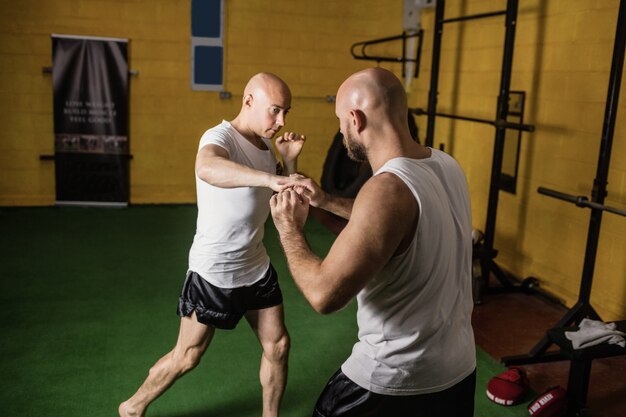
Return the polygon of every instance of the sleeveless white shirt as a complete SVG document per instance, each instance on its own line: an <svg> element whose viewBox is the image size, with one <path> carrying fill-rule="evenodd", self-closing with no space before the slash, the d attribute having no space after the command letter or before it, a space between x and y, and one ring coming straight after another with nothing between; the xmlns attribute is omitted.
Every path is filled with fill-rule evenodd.
<svg viewBox="0 0 626 417"><path fill-rule="evenodd" d="M196 185L198 212L196 232L189 254L189 268L214 285L223 288L231 288L251 285L263 277L269 266L269 258L263 245L264 225L270 212L269 201L274 191L265 187L252 187L222 188L210 185L196 176ZM223 148L228 152L230 160L255 169L274 174L276 173L277 160L270 141L263 138L268 150L261 150L249 142L226 120L219 125L206 131L200 139L199 149L209 144L214 144Z"/></svg>
<svg viewBox="0 0 626 417"><path fill-rule="evenodd" d="M419 218L415 236L409 247L404 253L394 257L383 269L357 296L358 307L357 318L359 334L351 355L342 366L342 370L353 382L372 392L389 395L412 395L442 391L456 384L472 373L476 366L475 344L471 321L473 302L471 291L471 272L472 252L470 199L465 177L457 162L445 153L433 149L431 157L423 159L397 158L387 162L375 175L388 172L398 176L412 192L419 206Z"/></svg>

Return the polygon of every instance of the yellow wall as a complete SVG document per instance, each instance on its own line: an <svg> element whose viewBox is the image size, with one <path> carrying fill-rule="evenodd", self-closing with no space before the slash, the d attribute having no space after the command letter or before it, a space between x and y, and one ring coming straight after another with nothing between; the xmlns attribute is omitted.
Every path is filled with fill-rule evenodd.
<svg viewBox="0 0 626 417"><path fill-rule="evenodd" d="M0 205L50 205L54 203L54 162L38 160L41 154L53 154L52 97L51 75L42 73L42 67L51 65L51 33L130 38L130 68L140 72L131 78L131 204L194 202L193 162L198 139L205 129L236 115L245 81L257 71L274 71L291 85L294 97L287 128L306 133L309 139L299 168L318 180L327 149L337 129L333 105L324 101L348 74L375 63L354 60L349 53L351 43L400 33L402 26L402 1L292 0L226 0L225 51L225 89L233 93L232 100L220 100L217 93L190 91L190 2L186 0L102 0L0 1ZM590 211L536 193L537 187L544 186L575 195L589 195L595 174L618 6L617 0L524 0L520 2L513 71L512 89L527 92L526 122L536 125L536 132L523 135L518 194L500 193L495 245L499 252L497 262L520 277L537 276L544 288L571 306L578 295ZM503 16L445 26L440 72L439 111L490 119L495 116L504 34ZM475 227L484 229L494 133L492 126L437 118L435 145L442 143L459 160L467 174L471 192ZM606 321L626 317L626 220L605 212L591 302ZM626 103L623 93L617 120L606 204L626 208ZM411 106L427 108L434 9L421 13L425 35L422 67L408 94ZM504 9L505 0L448 0L445 15L449 17ZM417 118L422 138L426 129L426 119ZM399 64L383 64L400 75ZM384 48L395 54L397 45Z"/></svg>
<svg viewBox="0 0 626 417"><path fill-rule="evenodd" d="M193 166L198 141L203 131L225 119L232 119L239 110L242 90L249 77L259 71L274 71L290 84L294 98L286 129L304 132L308 138L305 154L301 157L300 170L319 180L327 149L338 128L333 105L325 100L326 95L334 95L339 84L347 75L371 63L354 60L349 53L350 46L358 41L401 33L397 23L402 17L402 3L391 10L382 2L374 0L359 2L359 8L346 1L238 0L226 0L225 43L225 89L234 95L231 100L220 100L218 93L190 91L190 0L64 0L44 1L0 1L0 205L54 205L54 161L39 161L39 154L53 154L52 85L51 74L42 74L42 67L51 65L51 33L63 34L129 38L129 67L140 74L130 78L130 100L131 188L131 204L195 202Z"/></svg>

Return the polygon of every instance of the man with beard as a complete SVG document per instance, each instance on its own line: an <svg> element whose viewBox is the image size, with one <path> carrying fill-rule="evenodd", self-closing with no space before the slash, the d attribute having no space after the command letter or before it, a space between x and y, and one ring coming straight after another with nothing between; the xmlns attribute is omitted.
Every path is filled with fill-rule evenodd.
<svg viewBox="0 0 626 417"><path fill-rule="evenodd" d="M312 307L323 315L342 309L356 296L357 301L358 340L349 357L331 378L318 400L313 417L368 417L372 416L417 417L472 417L473 413L476 371L475 344L471 325L472 297L471 290L472 230L469 194L465 177L458 163L446 153L420 145L411 138L407 122L407 99L401 83L393 73L378 67L353 74L339 88L336 98L336 112L349 156L356 160L369 161L374 175L364 185L354 200L330 196L309 179L298 177L297 185L273 196L269 203L293 279ZM325 258L321 259L312 252L305 238L303 228L310 205L330 211L349 220Z"/></svg>
<svg viewBox="0 0 626 417"><path fill-rule="evenodd" d="M134 395L118 407L121 417L144 416L148 406L180 377L197 365L212 340L216 329L233 329L242 317L246 319L263 347L260 372L263 400L263 417L277 417L287 378L287 363L290 339L285 327L281 292L276 274L263 245L264 225L269 214L268 201L273 192L278 191L289 181L280 175L271 140L282 128L291 105L291 92L283 80L271 73L259 73L251 78L245 88L240 112L232 122L225 121L206 131L200 140L195 166L198 210L197 228L189 255L189 266L178 304L178 314L181 318L178 339L174 348L152 367L147 378ZM276 139L276 147L282 158L287 174L295 173L297 159L305 140L304 136L288 132Z"/></svg>

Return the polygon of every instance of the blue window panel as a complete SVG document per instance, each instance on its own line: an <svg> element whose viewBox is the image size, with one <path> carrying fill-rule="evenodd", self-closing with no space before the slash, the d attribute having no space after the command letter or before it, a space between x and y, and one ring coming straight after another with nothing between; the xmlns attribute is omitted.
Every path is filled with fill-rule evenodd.
<svg viewBox="0 0 626 417"><path fill-rule="evenodd" d="M221 85L223 76L223 48L214 46L196 46L194 49L194 84Z"/></svg>
<svg viewBox="0 0 626 417"><path fill-rule="evenodd" d="M191 0L191 57L192 61L191 76L191 84L192 90L201 91L222 91L223 87L224 41L223 36L224 30L223 26L224 18L224 0Z"/></svg>
<svg viewBox="0 0 626 417"><path fill-rule="evenodd" d="M191 7L191 28L192 36L196 37L221 38L221 17L222 9L221 0L192 0Z"/></svg>

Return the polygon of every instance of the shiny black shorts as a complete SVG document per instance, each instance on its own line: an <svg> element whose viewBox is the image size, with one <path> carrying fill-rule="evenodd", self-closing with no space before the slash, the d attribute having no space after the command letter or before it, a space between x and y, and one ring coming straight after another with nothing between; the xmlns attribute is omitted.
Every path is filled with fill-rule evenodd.
<svg viewBox="0 0 626 417"><path fill-rule="evenodd" d="M472 417L474 413L474 399L476 380L476 371L449 389L440 392L425 394L405 396L392 396L373 393L357 385L339 370L333 375L320 396L315 407L312 417L454 417Z"/></svg>
<svg viewBox="0 0 626 417"><path fill-rule="evenodd" d="M258 310L275 306L282 304L282 294L278 283L276 271L270 263L268 270L263 278L250 286L231 288L223 288L217 287L205 280L198 274L192 271L188 271L179 299L177 313L180 317L189 316L195 311L198 322L221 329L234 329L239 321L248 310Z"/></svg>

